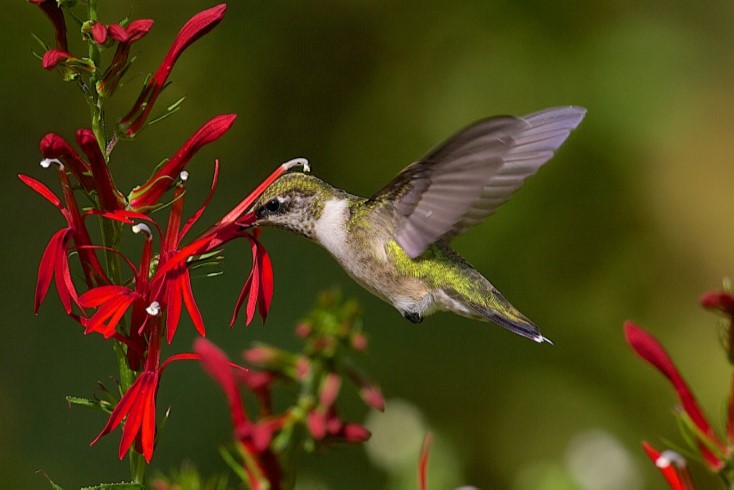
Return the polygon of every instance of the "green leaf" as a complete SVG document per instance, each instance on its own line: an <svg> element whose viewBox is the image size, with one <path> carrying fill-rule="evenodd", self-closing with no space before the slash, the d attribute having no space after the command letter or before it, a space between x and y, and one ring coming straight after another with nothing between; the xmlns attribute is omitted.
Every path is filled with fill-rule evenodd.
<svg viewBox="0 0 734 490"><path fill-rule="evenodd" d="M54 483L48 475L42 470L38 470L37 473L43 475L49 483L51 488L54 490L62 490L64 489L60 486Z"/></svg>
<svg viewBox="0 0 734 490"><path fill-rule="evenodd" d="M139 483L129 482L121 482L119 483L113 483L101 484L93 486L84 487L80 490L142 490L145 488L143 484Z"/></svg>

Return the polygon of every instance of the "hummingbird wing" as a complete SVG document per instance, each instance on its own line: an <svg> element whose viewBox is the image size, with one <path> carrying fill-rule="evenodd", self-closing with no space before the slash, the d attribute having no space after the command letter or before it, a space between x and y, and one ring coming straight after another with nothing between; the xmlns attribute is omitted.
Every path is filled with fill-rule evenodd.
<svg viewBox="0 0 734 490"><path fill-rule="evenodd" d="M528 177L536 173L550 158L582 120L586 112L585 108L569 106L544 110L523 117L499 116L482 120L464 129L438 146L418 161L405 168L386 186L371 198L375 200L388 200L394 204L397 218L395 239L412 259L421 255L429 245L440 239L448 240L472 227L490 215L518 189Z"/></svg>

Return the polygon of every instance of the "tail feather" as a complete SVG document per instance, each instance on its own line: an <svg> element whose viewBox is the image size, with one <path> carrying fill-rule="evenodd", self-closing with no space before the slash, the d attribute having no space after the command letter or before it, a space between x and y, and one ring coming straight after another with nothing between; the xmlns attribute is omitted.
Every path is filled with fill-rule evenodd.
<svg viewBox="0 0 734 490"><path fill-rule="evenodd" d="M478 272L473 271L474 276L472 282L477 289L469 294L462 294L452 288L441 289L434 297L442 308L470 318L486 321L490 321L509 330L510 331L539 343L545 343L554 344L551 340L541 334L538 327L505 299L503 295L482 276Z"/></svg>
<svg viewBox="0 0 734 490"><path fill-rule="evenodd" d="M541 334L538 327L525 317L521 315L516 319L510 318L495 311L474 303L470 303L470 307L475 310L479 314L500 326L504 327L510 331L539 343L545 342L552 345L554 343L551 340Z"/></svg>

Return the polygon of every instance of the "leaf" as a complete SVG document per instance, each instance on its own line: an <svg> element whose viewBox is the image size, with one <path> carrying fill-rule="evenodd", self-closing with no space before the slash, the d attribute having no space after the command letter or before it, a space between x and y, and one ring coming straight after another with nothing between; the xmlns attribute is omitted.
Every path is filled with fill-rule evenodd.
<svg viewBox="0 0 734 490"><path fill-rule="evenodd" d="M80 490L144 490L144 485L140 483L128 482L122 482L118 483L109 483L96 485L92 486L84 487Z"/></svg>
<svg viewBox="0 0 734 490"><path fill-rule="evenodd" d="M85 398L73 396L66 396L66 401L71 405L75 405L87 407L91 408L100 409L108 413L110 412L105 405L106 404L97 400L93 400Z"/></svg>
<svg viewBox="0 0 734 490"><path fill-rule="evenodd" d="M38 470L37 473L43 475L49 483L51 488L54 490L62 490L64 489L60 486L54 483L48 475L42 470Z"/></svg>

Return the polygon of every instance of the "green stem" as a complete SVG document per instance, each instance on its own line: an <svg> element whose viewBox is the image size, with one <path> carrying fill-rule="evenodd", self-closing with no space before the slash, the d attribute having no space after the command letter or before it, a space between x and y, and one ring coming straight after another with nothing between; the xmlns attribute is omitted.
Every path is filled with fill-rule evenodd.
<svg viewBox="0 0 734 490"><path fill-rule="evenodd" d="M101 73L97 69L101 60L101 51L99 46L91 40L88 43L88 57L94 64L95 70L90 77L87 98L90 111L92 130L105 160L109 163L109 155L107 151L108 141L106 131L103 104L104 100L98 93L96 89L98 77ZM129 366L127 362L127 349L125 345L115 340L113 347L117 360L121 392L125 393L135 380L136 374ZM101 233L104 246L114 250L120 250L121 238L121 224L110 220L101 219ZM134 482L143 484L147 467L144 457L131 448L128 455L129 459L131 477ZM105 250L105 259L108 277L115 284L123 284L120 259L118 255ZM97 22L97 0L87 0L88 10L88 20Z"/></svg>
<svg viewBox="0 0 734 490"><path fill-rule="evenodd" d="M90 40L88 43L88 53L89 59L93 62L95 69L90 78L87 96L89 104L91 118L92 130L96 137L99 146L106 160L108 160L108 155L106 149L108 143L104 118L103 100L97 92L96 87L99 73L98 69L101 58L101 51L99 46L94 42ZM90 21L97 21L97 0L88 0L88 15Z"/></svg>

